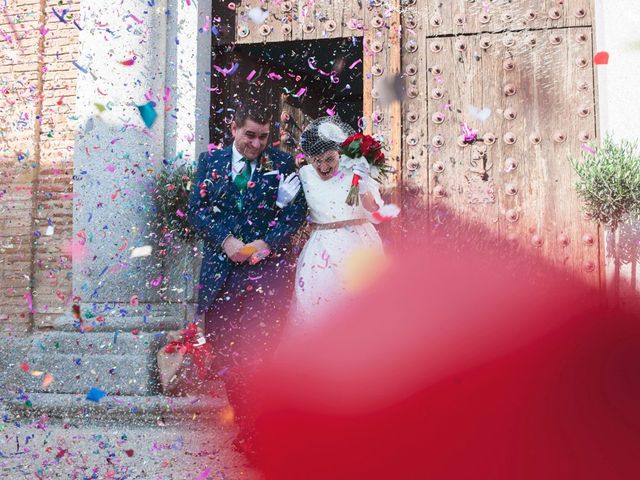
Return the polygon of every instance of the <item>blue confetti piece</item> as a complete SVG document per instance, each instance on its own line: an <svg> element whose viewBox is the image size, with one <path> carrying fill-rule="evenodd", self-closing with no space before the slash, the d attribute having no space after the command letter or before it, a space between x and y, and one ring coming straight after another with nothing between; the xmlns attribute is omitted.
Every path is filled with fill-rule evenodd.
<svg viewBox="0 0 640 480"><path fill-rule="evenodd" d="M147 128L151 128L155 121L157 117L157 113L155 110L152 102L149 102L146 104L138 107L142 118Z"/></svg>
<svg viewBox="0 0 640 480"><path fill-rule="evenodd" d="M86 399L91 401L98 402L107 395L107 393L95 387L92 387L88 393Z"/></svg>
<svg viewBox="0 0 640 480"><path fill-rule="evenodd" d="M62 13L58 13L58 11L54 8L52 8L52 10L54 14L58 19L61 22L66 24L67 22L65 18L63 17L68 13L68 9L63 9Z"/></svg>
<svg viewBox="0 0 640 480"><path fill-rule="evenodd" d="M82 72L86 74L88 71L87 69L79 65L76 61L72 61L72 64Z"/></svg>

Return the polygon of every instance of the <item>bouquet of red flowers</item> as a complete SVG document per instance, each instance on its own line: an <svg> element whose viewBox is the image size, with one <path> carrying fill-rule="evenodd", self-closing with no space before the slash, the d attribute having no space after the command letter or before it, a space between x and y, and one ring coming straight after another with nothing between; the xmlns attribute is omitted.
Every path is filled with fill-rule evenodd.
<svg viewBox="0 0 640 480"><path fill-rule="evenodd" d="M382 144L375 139L373 136L357 133L345 139L340 145L342 154L353 159L363 158L368 162L372 169L375 179L380 173L384 176L392 169L386 162L385 156L382 150ZM350 190L345 203L351 206L355 206L359 204L359 186L360 176L354 173Z"/></svg>
<svg viewBox="0 0 640 480"><path fill-rule="evenodd" d="M206 383L215 355L211 345L206 342L202 330L192 323L181 331L169 332L168 337L169 343L159 350L157 357L157 362L162 389L165 395L184 395L190 393L194 393L207 387Z"/></svg>

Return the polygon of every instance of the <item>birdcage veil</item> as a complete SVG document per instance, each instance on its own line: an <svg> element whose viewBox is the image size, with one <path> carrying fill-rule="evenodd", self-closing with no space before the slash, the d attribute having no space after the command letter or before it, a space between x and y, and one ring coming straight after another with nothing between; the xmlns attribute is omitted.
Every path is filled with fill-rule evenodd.
<svg viewBox="0 0 640 480"><path fill-rule="evenodd" d="M328 116L316 119L309 124L302 133L300 139L300 147L306 156L313 156L321 154L329 150L339 150L341 144L346 138L355 133L352 127L336 116Z"/></svg>

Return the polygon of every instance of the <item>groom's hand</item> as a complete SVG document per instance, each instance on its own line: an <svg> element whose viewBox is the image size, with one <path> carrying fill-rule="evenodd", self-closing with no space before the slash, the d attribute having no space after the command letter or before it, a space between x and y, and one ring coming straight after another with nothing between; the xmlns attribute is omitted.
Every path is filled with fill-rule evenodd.
<svg viewBox="0 0 640 480"><path fill-rule="evenodd" d="M222 246L223 250L229 259L235 263L241 263L245 261L245 260L251 255L243 252L245 245L243 242L232 236L230 236L223 242Z"/></svg>
<svg viewBox="0 0 640 480"><path fill-rule="evenodd" d="M254 265L258 263L268 256L271 252L269 245L264 241L259 239L246 245L255 248L255 253L252 254L249 260L250 265Z"/></svg>

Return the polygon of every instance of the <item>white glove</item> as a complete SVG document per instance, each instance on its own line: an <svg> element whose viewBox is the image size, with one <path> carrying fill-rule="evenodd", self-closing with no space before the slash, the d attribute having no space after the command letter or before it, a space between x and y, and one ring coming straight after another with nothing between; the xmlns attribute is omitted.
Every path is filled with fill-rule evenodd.
<svg viewBox="0 0 640 480"><path fill-rule="evenodd" d="M293 172L285 178L281 175L277 196L276 205L280 208L285 208L296 196L300 190L301 186L301 183L297 173Z"/></svg>
<svg viewBox="0 0 640 480"><path fill-rule="evenodd" d="M370 165L365 159L361 159L355 163L352 169L353 173L358 175L360 177L359 188L360 194L366 193L369 189Z"/></svg>

